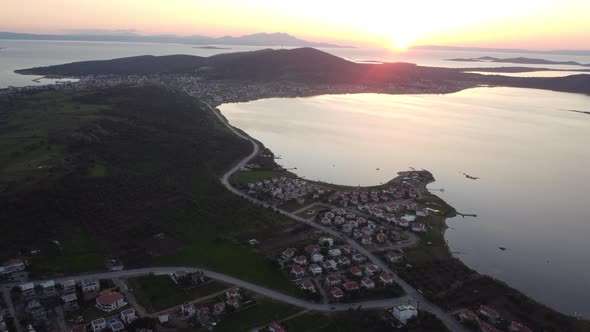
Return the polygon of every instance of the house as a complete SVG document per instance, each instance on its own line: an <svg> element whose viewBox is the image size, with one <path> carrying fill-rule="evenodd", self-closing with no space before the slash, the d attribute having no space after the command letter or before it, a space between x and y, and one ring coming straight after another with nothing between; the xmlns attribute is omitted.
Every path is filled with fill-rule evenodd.
<svg viewBox="0 0 590 332"><path fill-rule="evenodd" d="M328 237L321 237L318 242L320 245L325 246L332 247L334 244L334 240L332 238Z"/></svg>
<svg viewBox="0 0 590 332"><path fill-rule="evenodd" d="M344 256L339 256L337 260L337 262L339 266L344 267L349 266L351 263L350 259L348 257Z"/></svg>
<svg viewBox="0 0 590 332"><path fill-rule="evenodd" d="M89 300L98 296L98 293L100 289L100 285L98 280L94 279L90 279L92 280L84 280L81 282L81 286L84 299L85 300Z"/></svg>
<svg viewBox="0 0 590 332"><path fill-rule="evenodd" d="M337 270L337 263L333 260L328 260L323 263L323 268L327 270Z"/></svg>
<svg viewBox="0 0 590 332"><path fill-rule="evenodd" d="M107 328L107 323L105 319L103 318L99 318L97 319L96 319L91 322L91 328L93 332L98 332L103 330Z"/></svg>
<svg viewBox="0 0 590 332"><path fill-rule="evenodd" d="M238 298L231 298L226 301L228 305L234 308L235 309L239 308L240 304Z"/></svg>
<svg viewBox="0 0 590 332"><path fill-rule="evenodd" d="M359 289L359 286L357 282L355 281L350 281L346 282L342 285L344 289L348 292L354 291Z"/></svg>
<svg viewBox="0 0 590 332"><path fill-rule="evenodd" d="M361 285L365 288L367 289L371 289L375 288L375 283L371 278L367 277L363 277L361 281Z"/></svg>
<svg viewBox="0 0 590 332"><path fill-rule="evenodd" d="M392 273L384 272L380 275L379 280L383 285L392 285L394 281Z"/></svg>
<svg viewBox="0 0 590 332"><path fill-rule="evenodd" d="M369 245L372 244L372 237L369 235L363 235L361 238L361 243L365 245Z"/></svg>
<svg viewBox="0 0 590 332"><path fill-rule="evenodd" d="M197 320L201 322L205 322L209 320L210 318L210 310L208 307L204 306L204 307L199 308L196 313L197 317Z"/></svg>
<svg viewBox="0 0 590 332"><path fill-rule="evenodd" d="M305 275L305 271L303 267L299 265L293 265L290 272L294 277L299 278L303 277Z"/></svg>
<svg viewBox="0 0 590 332"><path fill-rule="evenodd" d="M226 292L226 297L229 299L233 298L237 298L239 299L241 297L238 288L233 288L227 291Z"/></svg>
<svg viewBox="0 0 590 332"><path fill-rule="evenodd" d="M353 249L355 248L348 244L341 247L342 252L348 255L352 254L356 252L356 249Z"/></svg>
<svg viewBox="0 0 590 332"><path fill-rule="evenodd" d="M344 296L344 292L339 288L337 287L333 287L332 289L331 287L330 294L331 294L333 298L338 299L342 298Z"/></svg>
<svg viewBox="0 0 590 332"><path fill-rule="evenodd" d="M305 256L301 255L294 258L293 261L295 264L302 265L307 265L307 258Z"/></svg>
<svg viewBox="0 0 590 332"><path fill-rule="evenodd" d="M426 208L422 208L424 207L416 209L416 216L425 217L429 215L429 210Z"/></svg>
<svg viewBox="0 0 590 332"><path fill-rule="evenodd" d="M403 255L395 253L396 252L390 252L386 255L386 259L392 264L400 262L403 260Z"/></svg>
<svg viewBox="0 0 590 332"><path fill-rule="evenodd" d="M483 332L503 332L503 331L486 322L482 321L480 325L480 331Z"/></svg>
<svg viewBox="0 0 590 332"><path fill-rule="evenodd" d="M4 273L12 273L24 271L26 267L23 260L21 259L10 259L6 261L5 261L2 266L4 269Z"/></svg>
<svg viewBox="0 0 590 332"><path fill-rule="evenodd" d="M214 316L218 316L224 313L225 312L225 308L226 306L225 302L218 302L220 303L216 303L213 307L213 314Z"/></svg>
<svg viewBox="0 0 590 332"><path fill-rule="evenodd" d="M375 264L369 263L371 264L367 264L364 269L365 274L369 276L372 276L379 271L379 269Z"/></svg>
<svg viewBox="0 0 590 332"><path fill-rule="evenodd" d="M394 306L391 312L392 312L393 316L403 324L405 325L408 320L412 318L417 316L417 312L416 308L411 305L397 305L395 306Z"/></svg>
<svg viewBox="0 0 590 332"><path fill-rule="evenodd" d="M61 282L62 289L62 293L64 294L68 294L75 293L76 291L76 284L74 280L68 280Z"/></svg>
<svg viewBox="0 0 590 332"><path fill-rule="evenodd" d="M312 244L314 245L309 245L304 248L304 251L310 255L312 255L321 251L321 249L320 245L316 244Z"/></svg>
<svg viewBox="0 0 590 332"><path fill-rule="evenodd" d="M425 224L421 223L418 223L416 222L412 224L412 229L410 229L414 232L426 232L426 228Z"/></svg>
<svg viewBox="0 0 590 332"><path fill-rule="evenodd" d="M306 280L300 284L301 289L305 290L306 291L315 292L315 288L314 284L310 279Z"/></svg>
<svg viewBox="0 0 590 332"><path fill-rule="evenodd" d="M120 315L121 320L126 324L129 324L138 318L134 309L126 309L121 312Z"/></svg>
<svg viewBox="0 0 590 332"><path fill-rule="evenodd" d="M56 295L56 286L54 281L53 280L49 280L40 284L40 285L42 289L42 296L45 297L50 297Z"/></svg>
<svg viewBox="0 0 590 332"><path fill-rule="evenodd" d="M312 262L317 263L322 262L324 260L324 256L322 254L318 253L314 253L311 257Z"/></svg>
<svg viewBox="0 0 590 332"><path fill-rule="evenodd" d="M339 249L335 249L337 248L333 249L330 249L328 252L329 256L333 257L337 257L341 255L342 253L343 252Z"/></svg>
<svg viewBox="0 0 590 332"><path fill-rule="evenodd" d="M361 269L357 266L352 266L349 271L353 276L358 277L362 277L363 275L363 273Z"/></svg>
<svg viewBox="0 0 590 332"><path fill-rule="evenodd" d="M311 264L309 268L309 270L314 276L321 275L323 271L323 269L317 264Z"/></svg>
<svg viewBox="0 0 590 332"><path fill-rule="evenodd" d="M487 318L490 322L495 323L500 317L499 313L493 309L487 306L481 305L478 311L481 315Z"/></svg>
<svg viewBox="0 0 590 332"><path fill-rule="evenodd" d="M297 250L296 248L288 248L284 251L283 252L281 257L285 260L291 259L296 254Z"/></svg>
<svg viewBox="0 0 590 332"><path fill-rule="evenodd" d="M512 320L509 327L509 331L512 332L531 332L532 330L526 326L521 323L513 321Z"/></svg>
<svg viewBox="0 0 590 332"><path fill-rule="evenodd" d="M121 321L115 318L110 318L107 322L107 324L113 332L120 332L125 331L125 328Z"/></svg>
<svg viewBox="0 0 590 332"><path fill-rule="evenodd" d="M31 282L29 283L21 284L19 287L21 291L22 295L25 299L34 297L36 295L35 292L35 287L33 283Z"/></svg>
<svg viewBox="0 0 590 332"><path fill-rule="evenodd" d="M378 233L376 236L376 241L379 243L383 243L387 241L387 236L383 233Z"/></svg>
<svg viewBox="0 0 590 332"><path fill-rule="evenodd" d="M338 274L331 274L326 277L326 284L330 286L332 286L339 285L341 282L341 276Z"/></svg>
<svg viewBox="0 0 590 332"><path fill-rule="evenodd" d="M269 325L268 330L270 332L286 332L286 329L278 323L277 322L273 322Z"/></svg>
<svg viewBox="0 0 590 332"><path fill-rule="evenodd" d="M461 321L473 321L479 323L479 318L472 310L468 309L462 309L459 314L459 317Z"/></svg>
<svg viewBox="0 0 590 332"><path fill-rule="evenodd" d="M361 263L365 261L366 259L367 258L363 255L359 253L354 253L352 257L353 262L357 263Z"/></svg>
<svg viewBox="0 0 590 332"><path fill-rule="evenodd" d="M97 308L106 312L110 312L118 309L128 304L124 300L124 298L122 294L118 292L112 291L107 291L96 298L96 306Z"/></svg>
<svg viewBox="0 0 590 332"><path fill-rule="evenodd" d="M27 303L25 307L25 312L35 321L44 320L46 317L46 312L44 308L38 300L32 300Z"/></svg>
<svg viewBox="0 0 590 332"><path fill-rule="evenodd" d="M184 303L186 304L182 304L180 308L180 316L186 318L188 318L194 316L196 313L196 307L191 303Z"/></svg>
<svg viewBox="0 0 590 332"><path fill-rule="evenodd" d="M158 314L157 318L159 323L162 324L164 324L170 321L171 316L170 313L167 312L165 313Z"/></svg>
<svg viewBox="0 0 590 332"><path fill-rule="evenodd" d="M64 295L61 298L63 304L64 310L69 311L73 311L78 309L79 307L77 299L77 295L75 293L72 293Z"/></svg>

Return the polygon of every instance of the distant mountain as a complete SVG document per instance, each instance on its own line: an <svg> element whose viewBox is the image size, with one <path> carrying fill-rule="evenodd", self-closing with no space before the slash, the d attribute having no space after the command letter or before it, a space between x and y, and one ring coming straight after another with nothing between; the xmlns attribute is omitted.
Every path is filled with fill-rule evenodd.
<svg viewBox="0 0 590 332"><path fill-rule="evenodd" d="M471 62L487 62L502 63L525 64L539 64L560 65L564 65L579 66L590 67L590 64L584 64L574 61L555 61L543 59L531 58L520 57L512 58L499 58L487 56L482 57L474 58L458 58L448 59L445 61Z"/></svg>
<svg viewBox="0 0 590 332"><path fill-rule="evenodd" d="M0 39L19 40L51 40L74 41L100 41L123 42L143 42L166 43L175 43L201 45L229 45L252 46L277 46L300 47L323 47L342 48L351 46L342 46L333 44L312 42L300 39L286 33L260 33L235 37L231 36L217 37L218 38L198 35L192 36L158 35L149 35L145 36L132 33L124 34L102 34L98 33L86 34L65 34L61 35L43 34L33 34L6 32L0 32Z"/></svg>
<svg viewBox="0 0 590 332"><path fill-rule="evenodd" d="M450 46L424 45L420 46L415 46L411 49L439 50L444 51L456 51L479 52L487 52L510 53L537 54L549 54L562 55L585 56L590 56L590 50L532 50L524 49L502 48L494 48L472 47Z"/></svg>

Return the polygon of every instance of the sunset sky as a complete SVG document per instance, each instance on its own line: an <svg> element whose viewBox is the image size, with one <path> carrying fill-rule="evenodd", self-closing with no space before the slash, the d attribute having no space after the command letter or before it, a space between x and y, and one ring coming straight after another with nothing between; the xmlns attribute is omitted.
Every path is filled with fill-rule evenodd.
<svg viewBox="0 0 590 332"><path fill-rule="evenodd" d="M105 30L127 30L142 34L206 35L212 36L239 35L261 32L286 32L308 40L403 48L408 46L425 44L542 49L590 49L590 0L506 0L484 1L462 0L423 0L407 1L385 0L345 1L307 0L290 1L270 0L93 0L3 0L0 15L0 31L39 33L63 33Z"/></svg>

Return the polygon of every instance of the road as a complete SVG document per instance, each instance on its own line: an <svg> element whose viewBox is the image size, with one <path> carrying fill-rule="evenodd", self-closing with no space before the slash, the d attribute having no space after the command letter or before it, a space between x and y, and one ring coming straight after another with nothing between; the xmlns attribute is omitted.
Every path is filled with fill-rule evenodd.
<svg viewBox="0 0 590 332"><path fill-rule="evenodd" d="M407 296L378 300L373 300L351 303L323 304L311 302L242 280L228 275L205 269L179 266L180 267L153 267L120 271L106 272L63 277L51 279L58 283L67 280L73 280L77 282L87 279L118 279L134 277L151 274L162 275L170 274L177 271L198 272L203 272L206 277L236 286L280 302L289 304L309 310L318 311L344 311L357 308L359 305L366 309L377 309L389 307L394 305L407 303L412 299ZM3 284L7 290L12 287L19 285L20 283ZM31 280L36 284L46 280ZM125 292L124 287L121 291Z"/></svg>
<svg viewBox="0 0 590 332"><path fill-rule="evenodd" d="M19 332L23 331L23 329L18 318L17 318L15 309L10 294L10 289L13 287L7 286L2 289L2 292L4 297L4 301L8 307L8 310L10 314L14 319L14 324L17 332Z"/></svg>
<svg viewBox="0 0 590 332"><path fill-rule="evenodd" d="M233 174L243 167L259 153L259 147L255 140L250 137L243 134L230 125L217 109L207 105L210 109L226 126L230 130L238 136L251 142L253 149L252 153L243 159L223 175L220 179L223 185L232 192L266 208L271 208L275 211L281 214L320 230L344 241L352 246L359 252L365 255L374 264L380 267L383 271L391 273L394 277L395 282L399 284L404 290L409 298L419 305L420 310L428 311L437 316L445 325L449 330L461 332L467 331L458 321L439 307L429 301L412 286L402 279L390 269L388 265L365 248L345 235L333 229L325 227L295 214L278 208L267 203L249 196L245 193L232 186L229 180Z"/></svg>

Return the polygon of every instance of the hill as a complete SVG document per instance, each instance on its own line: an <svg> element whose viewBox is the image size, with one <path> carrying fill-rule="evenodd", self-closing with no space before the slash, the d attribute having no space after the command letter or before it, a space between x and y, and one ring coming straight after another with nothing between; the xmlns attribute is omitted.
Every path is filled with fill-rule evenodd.
<svg viewBox="0 0 590 332"><path fill-rule="evenodd" d="M199 35L187 36L165 35L141 35L129 32L125 33L113 34L109 32L104 32L100 31L82 31L76 34L34 34L7 32L0 32L0 39L17 40L41 40L64 41L89 41L112 42L138 42L161 43L176 43L200 45L230 45L253 46L274 46L307 47L347 48L351 46L343 46L329 43L313 42L303 40L286 33L259 33L234 37L235 36L212 37Z"/></svg>
<svg viewBox="0 0 590 332"><path fill-rule="evenodd" d="M120 259L129 267L163 264L203 265L272 287L289 291L295 286L276 276L276 272L264 258L240 246L234 238L244 231L266 230L284 224L283 219L264 209L256 207L225 189L217 178L234 163L251 152L251 145L233 134L209 111L191 97L156 87L117 87L119 88L81 92L48 92L0 96L0 197L1 207L0 259L22 255L32 263L31 268L36 276L58 273L74 273L101 269L109 256Z"/></svg>

